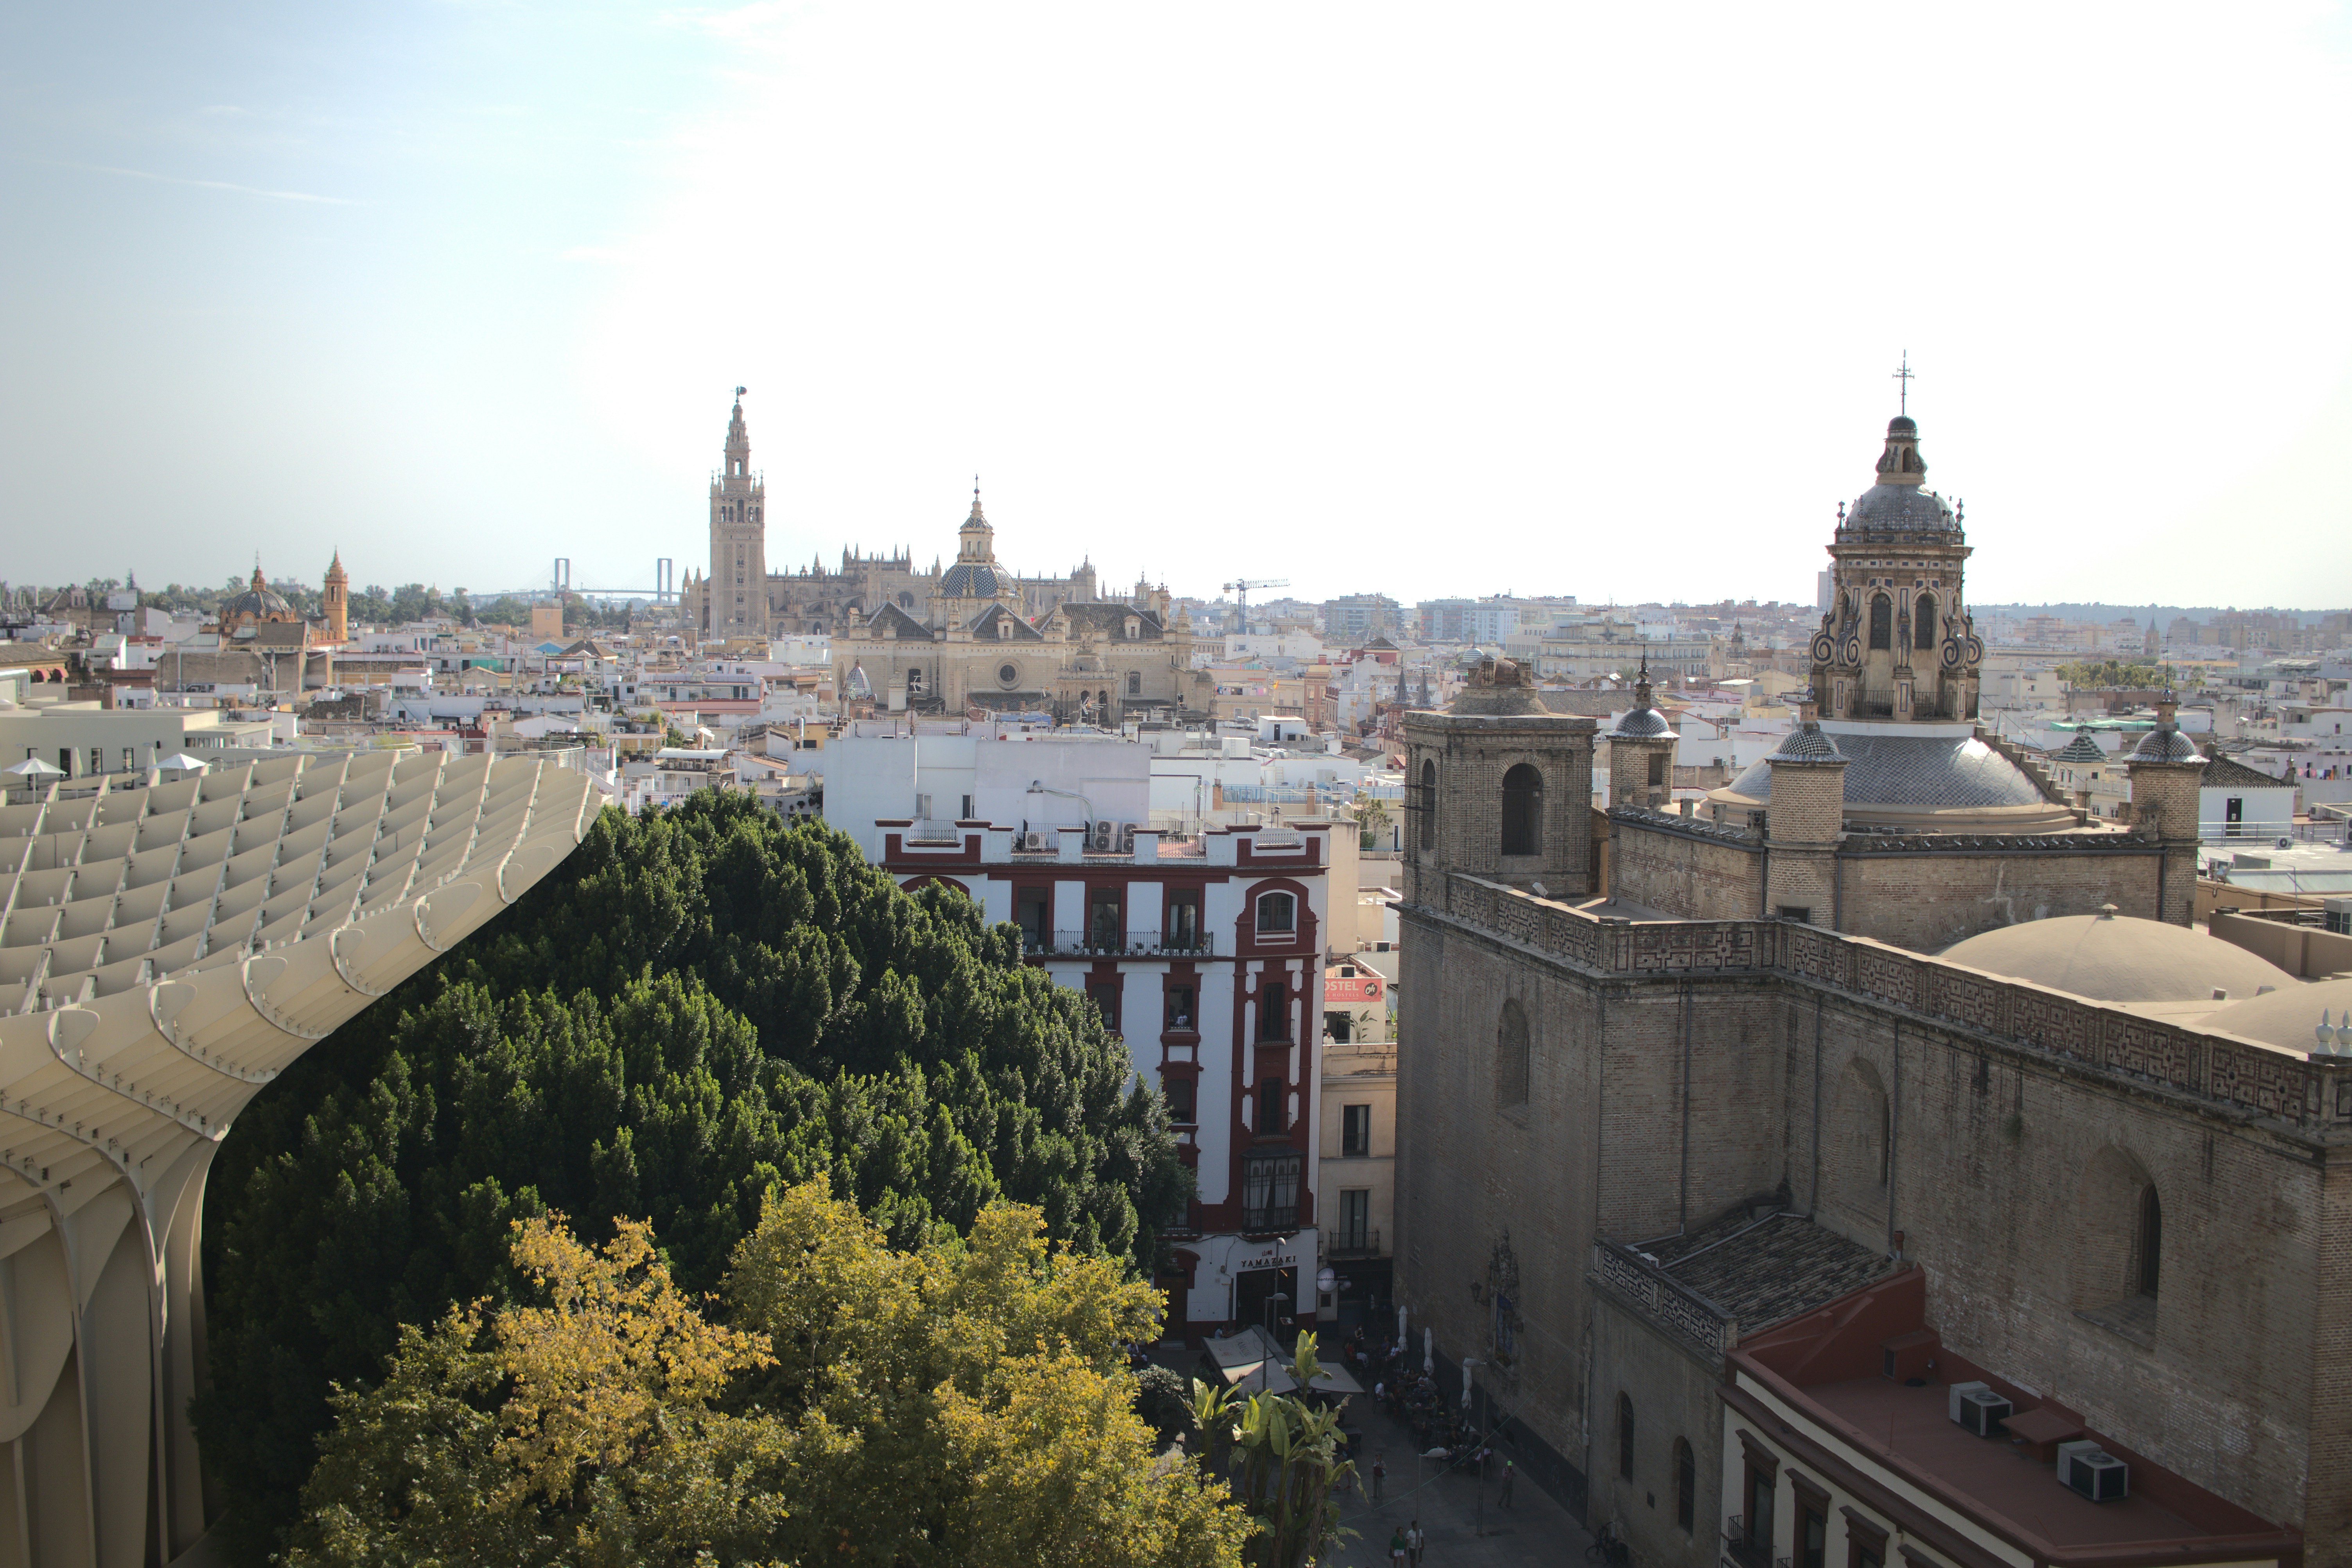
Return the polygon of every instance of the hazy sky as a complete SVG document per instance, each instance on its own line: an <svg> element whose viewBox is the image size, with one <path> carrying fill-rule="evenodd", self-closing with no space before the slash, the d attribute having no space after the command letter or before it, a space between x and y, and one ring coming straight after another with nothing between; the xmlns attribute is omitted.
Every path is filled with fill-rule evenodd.
<svg viewBox="0 0 2352 1568"><path fill-rule="evenodd" d="M737 8L387 3L13 5L0 21L0 576L215 580L252 564L314 580L336 546L359 581L497 589L538 583L564 554L578 585L649 586L656 555L702 564L706 484L739 382L769 492L772 566L863 544L950 555L976 469L1008 563L1212 592L1225 577L1290 578L1295 592L1809 598L1837 502L1866 486L1906 349L1932 486L1968 501L1974 598L2334 606L2352 603L2352 23L2342 5L1454 6L759 4Z"/></svg>

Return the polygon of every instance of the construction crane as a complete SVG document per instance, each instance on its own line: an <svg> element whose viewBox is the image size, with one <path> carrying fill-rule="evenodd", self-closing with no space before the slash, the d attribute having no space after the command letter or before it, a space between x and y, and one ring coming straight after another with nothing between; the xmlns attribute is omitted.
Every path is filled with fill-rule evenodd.
<svg viewBox="0 0 2352 1568"><path fill-rule="evenodd" d="M1247 592L1253 589L1269 587L1286 587L1289 585L1288 580L1236 580L1222 585L1224 591L1237 594L1241 633L1246 634L1250 631L1247 617Z"/></svg>

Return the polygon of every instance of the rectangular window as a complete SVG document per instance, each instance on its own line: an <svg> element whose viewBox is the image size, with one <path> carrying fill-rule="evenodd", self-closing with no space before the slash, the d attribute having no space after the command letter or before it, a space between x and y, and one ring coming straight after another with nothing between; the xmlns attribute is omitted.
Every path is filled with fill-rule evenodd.
<svg viewBox="0 0 2352 1568"><path fill-rule="evenodd" d="M1370 1155L1371 1107L1368 1104L1343 1105L1342 1155L1346 1156L1366 1156Z"/></svg>
<svg viewBox="0 0 2352 1568"><path fill-rule="evenodd" d="M1340 1249L1359 1252L1368 1250L1370 1244L1369 1217L1370 1194L1369 1189L1343 1189L1340 1193L1339 1233L1334 1243Z"/></svg>
<svg viewBox="0 0 2352 1568"><path fill-rule="evenodd" d="M1300 1155L1295 1151L1253 1155L1245 1161L1244 1176L1244 1229L1250 1231L1281 1230L1297 1225Z"/></svg>
<svg viewBox="0 0 2352 1568"><path fill-rule="evenodd" d="M1797 1515L1793 1542L1794 1558L1790 1568L1826 1568L1826 1547L1829 1513L1829 1495L1799 1474L1792 1472L1790 1478Z"/></svg>
<svg viewBox="0 0 2352 1568"><path fill-rule="evenodd" d="M1811 911L1809 906L1780 905L1776 909L1777 917L1786 920L1807 924L1811 924Z"/></svg>
<svg viewBox="0 0 2352 1568"><path fill-rule="evenodd" d="M1777 1490L1775 1475L1752 1469L1748 1472L1749 1505L1746 1531L1748 1543L1759 1552L1769 1552L1773 1542L1774 1513Z"/></svg>
<svg viewBox="0 0 2352 1568"><path fill-rule="evenodd" d="M1124 926L1119 890L1116 888L1099 888L1089 891L1087 940L1090 946L1097 949L1115 950L1124 947Z"/></svg>
<svg viewBox="0 0 2352 1568"><path fill-rule="evenodd" d="M1023 887L1015 891L1015 919L1020 928L1024 947L1032 951L1045 951L1049 947L1051 889L1037 887Z"/></svg>
<svg viewBox="0 0 2352 1568"><path fill-rule="evenodd" d="M1089 983L1086 992L1095 1003L1102 1017L1105 1028L1114 1035L1121 1032L1119 1015L1120 988L1115 980L1100 983Z"/></svg>
<svg viewBox="0 0 2352 1568"><path fill-rule="evenodd" d="M1192 1124L1197 1121L1197 1082L1190 1074L1163 1078L1163 1096L1167 1103L1171 1122L1181 1124Z"/></svg>
<svg viewBox="0 0 2352 1568"><path fill-rule="evenodd" d="M124 771L133 770L136 766L136 747L125 747L122 753L122 768Z"/></svg>
<svg viewBox="0 0 2352 1568"><path fill-rule="evenodd" d="M1350 1015L1344 1010L1327 1010L1325 1014L1324 1031L1327 1037L1336 1042L1346 1043L1351 1040L1352 1020Z"/></svg>
<svg viewBox="0 0 2352 1568"><path fill-rule="evenodd" d="M1886 1531L1849 1508L1841 1510L1848 1523L1848 1568L1884 1568L1885 1552Z"/></svg>
<svg viewBox="0 0 2352 1568"><path fill-rule="evenodd" d="M1286 1043L1290 1040L1289 1012L1286 988L1278 982L1265 984L1260 992L1257 1044Z"/></svg>
<svg viewBox="0 0 2352 1568"><path fill-rule="evenodd" d="M1171 985L1165 992L1165 1028L1173 1030L1190 1030L1197 1028L1194 1006L1194 988L1189 985Z"/></svg>
<svg viewBox="0 0 2352 1568"><path fill-rule="evenodd" d="M1201 917L1201 894L1196 888L1171 892L1168 896L1163 921L1163 947L1177 951L1196 951L1200 949L1202 926Z"/></svg>
<svg viewBox="0 0 2352 1568"><path fill-rule="evenodd" d="M1255 1130L1261 1136L1277 1135L1286 1130L1286 1108L1287 1082L1280 1078L1261 1079L1258 1084L1258 1110Z"/></svg>

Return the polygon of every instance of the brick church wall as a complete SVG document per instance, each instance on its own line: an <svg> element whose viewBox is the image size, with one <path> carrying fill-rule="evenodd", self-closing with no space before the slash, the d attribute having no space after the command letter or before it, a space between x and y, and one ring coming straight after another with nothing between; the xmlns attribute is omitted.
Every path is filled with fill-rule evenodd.
<svg viewBox="0 0 2352 1568"><path fill-rule="evenodd" d="M1930 1318L1955 1350L2067 1404L2123 1443L2252 1511L2311 1531L2314 1565L2352 1560L2339 1530L2352 1501L2352 1461L2312 1436L2351 1423L2352 1187L2336 1150L2352 1146L2352 1070L2178 1027L2025 983L1997 980L1880 944L1774 921L1612 924L1457 874L1408 908L1400 1047L1398 1296L1447 1359L1485 1353L1493 1327L1480 1291L1502 1242L1517 1260L1522 1355L1505 1394L1530 1432L1573 1464L1585 1463L1587 1375L1595 1515L1672 1531L1670 1446L1675 1434L1710 1430L1701 1388L1633 1323L1605 1322L1590 1271L1594 1235L1640 1241L1770 1193L1875 1250L1895 1232L1927 1275ZM2090 1320L2122 1266L2116 1171L2145 1171L2163 1205L2163 1263L2152 1341ZM1516 998L1532 1023L1526 1106L1495 1103L1496 1012ZM1604 1375L1645 1385L1635 1492L1616 1490L1612 1386ZM1687 1560L1711 1559L1713 1521L1704 1518ZM1691 1093L1683 1096L1685 1007Z"/></svg>
<svg viewBox="0 0 2352 1568"><path fill-rule="evenodd" d="M1856 839L1849 838L1841 860L1843 930L1917 950L1934 951L1986 930L2040 918L2095 913L2107 903L2136 917L2158 918L2158 853L2152 844L2141 852L1924 849L1913 853L1856 853ZM1828 909L1815 909L1815 924L1829 924Z"/></svg>
<svg viewBox="0 0 2352 1568"><path fill-rule="evenodd" d="M1661 819L1655 827L1612 813L1610 862L1611 894L1635 904L1698 919L1749 918L1760 914L1761 844L1737 841L1693 828L1677 830Z"/></svg>

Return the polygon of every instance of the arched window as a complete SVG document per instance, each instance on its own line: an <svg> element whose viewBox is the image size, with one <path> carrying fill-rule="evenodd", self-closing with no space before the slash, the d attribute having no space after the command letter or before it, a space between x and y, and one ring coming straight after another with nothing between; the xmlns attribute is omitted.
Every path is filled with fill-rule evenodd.
<svg viewBox="0 0 2352 1568"><path fill-rule="evenodd" d="M1617 1401L1619 1471L1622 1479L1631 1482L1634 1475L1635 1435L1635 1418L1633 1406L1629 1395L1621 1391Z"/></svg>
<svg viewBox="0 0 2352 1568"><path fill-rule="evenodd" d="M1507 770L1503 780L1501 852L1506 855L1533 856L1541 853L1542 775L1532 764L1520 763Z"/></svg>
<svg viewBox="0 0 2352 1568"><path fill-rule="evenodd" d="M1675 1516L1677 1524L1686 1534L1694 1531L1696 1511L1696 1481L1695 1451L1686 1439L1677 1437L1674 1444Z"/></svg>
<svg viewBox="0 0 2352 1568"><path fill-rule="evenodd" d="M1922 593L1916 598L1914 607L1915 644L1917 649L1929 650L1937 647L1937 601L1933 594Z"/></svg>
<svg viewBox="0 0 2352 1568"><path fill-rule="evenodd" d="M1296 900L1289 893L1273 892L1259 896L1256 905L1256 930L1262 936L1271 934L1288 935L1296 931Z"/></svg>
<svg viewBox="0 0 2352 1568"><path fill-rule="evenodd" d="M1496 1067L1496 1091L1497 1104L1504 1106L1522 1105L1528 1100L1529 1055L1529 1032L1525 1011L1516 998L1507 998L1502 1007L1497 1028Z"/></svg>
<svg viewBox="0 0 2352 1568"><path fill-rule="evenodd" d="M2073 1209L2078 1229L2073 1305L2080 1314L2141 1343L2151 1343L2158 1327L2158 1305L2163 1238L2161 1203L2154 1176L2135 1155L2110 1144L2092 1157L2074 1196Z"/></svg>
<svg viewBox="0 0 2352 1568"><path fill-rule="evenodd" d="M1830 1126L1825 1130L1823 1153L1831 1199L1859 1217L1881 1217L1887 1198L1887 1183L1891 1166L1890 1105L1881 1078L1873 1064L1857 1057L1849 1063L1838 1084Z"/></svg>
<svg viewBox="0 0 2352 1568"><path fill-rule="evenodd" d="M1869 648L1873 650L1886 650L1891 648L1892 601L1885 593L1878 593L1873 597L1870 618Z"/></svg>
<svg viewBox="0 0 2352 1568"><path fill-rule="evenodd" d="M1418 832L1420 848L1424 851L1434 850L1436 841L1437 770L1433 760L1425 760L1421 770Z"/></svg>

